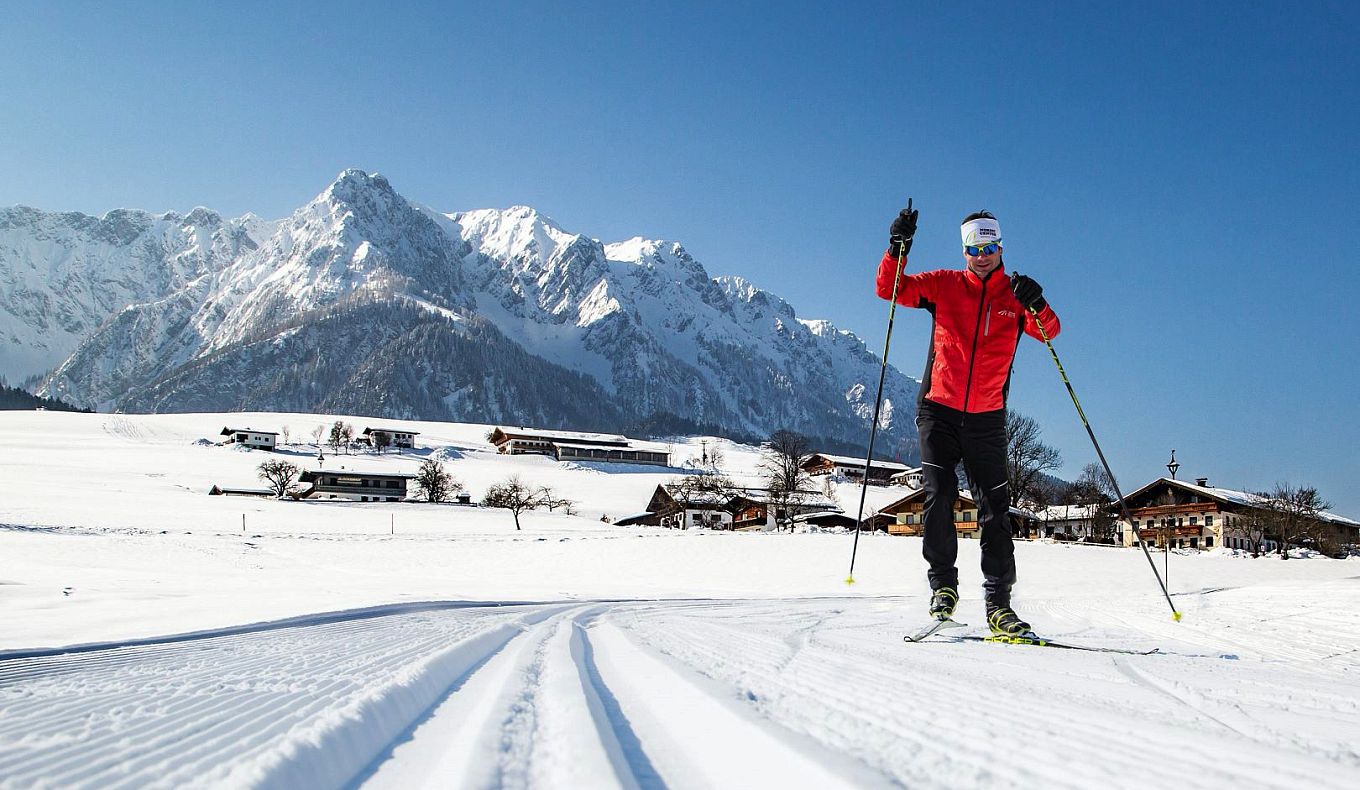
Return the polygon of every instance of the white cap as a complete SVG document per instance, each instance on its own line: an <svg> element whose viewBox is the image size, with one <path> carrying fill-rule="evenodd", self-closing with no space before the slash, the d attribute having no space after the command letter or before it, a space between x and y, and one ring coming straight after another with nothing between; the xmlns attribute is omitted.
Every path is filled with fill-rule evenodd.
<svg viewBox="0 0 1360 790"><path fill-rule="evenodd" d="M1001 234L998 221L993 218L983 218L972 219L961 226L962 245L967 246L978 246L1001 241Z"/></svg>

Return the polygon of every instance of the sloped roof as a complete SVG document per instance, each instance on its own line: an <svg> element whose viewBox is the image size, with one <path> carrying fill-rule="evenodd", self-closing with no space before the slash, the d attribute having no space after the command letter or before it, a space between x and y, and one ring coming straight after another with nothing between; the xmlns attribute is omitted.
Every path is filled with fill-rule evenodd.
<svg viewBox="0 0 1360 790"><path fill-rule="evenodd" d="M330 469L302 471L299 477L300 482L312 482L323 476L354 477L377 479L402 479L409 480L414 479L416 475L404 473L374 472L341 469L339 470Z"/></svg>
<svg viewBox="0 0 1360 790"><path fill-rule="evenodd" d="M626 436L597 433L592 433L557 430L548 430L522 427L508 428L499 426L494 430L509 439L520 438L533 439L578 445L582 444L593 445L628 445L630 440Z"/></svg>
<svg viewBox="0 0 1360 790"><path fill-rule="evenodd" d="M224 427L219 435L233 435L237 433L246 433L244 432L271 435L275 436L280 435L276 432L267 431L250 428L236 428Z"/></svg>
<svg viewBox="0 0 1360 790"><path fill-rule="evenodd" d="M391 434L407 434L412 436L419 435L419 432L408 429L395 429L383 427L365 427L361 435L370 435L371 433L380 432Z"/></svg>
<svg viewBox="0 0 1360 790"><path fill-rule="evenodd" d="M865 468L865 458L855 458L818 452L813 454L810 460L817 458L824 458L838 465L849 466L860 468ZM873 459L872 464L873 468L902 472L910 471L914 468L904 464L876 459Z"/></svg>

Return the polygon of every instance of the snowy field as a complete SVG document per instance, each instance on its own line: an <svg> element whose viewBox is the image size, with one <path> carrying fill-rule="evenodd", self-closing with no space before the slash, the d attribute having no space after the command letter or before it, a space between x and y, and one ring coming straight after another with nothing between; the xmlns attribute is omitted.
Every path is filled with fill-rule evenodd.
<svg viewBox="0 0 1360 790"><path fill-rule="evenodd" d="M577 501L578 515L526 513L519 533L507 512L449 505L288 502L205 496L210 486L259 487L254 467L271 454L213 445L223 425L307 434L325 417L270 414L133 416L0 412L0 787L809 787L1355 787L1360 771L1360 561L1249 559L1219 553L1172 555L1169 582L1184 621L1174 623L1139 551L1022 542L1015 606L1043 634L1075 643L1160 651L1152 655L1105 654L957 641L952 634L911 646L901 636L922 623L926 600L918 539L861 537L854 587L844 584L852 537L843 533L745 534L612 526L599 520L641 512L653 488L682 472L642 467L566 465L542 457L498 457L484 439L487 426L379 421L421 432L413 454L327 456L326 467L410 472L433 453L474 496L513 473ZM964 540L960 560L965 590L958 619L981 625L977 544ZM725 443L729 470L753 484L755 451ZM673 445L677 464L700 451L695 439ZM297 447L294 462L314 469L315 448ZM845 486L838 495L853 514L859 489ZM884 504L892 492L872 490L871 504Z"/></svg>

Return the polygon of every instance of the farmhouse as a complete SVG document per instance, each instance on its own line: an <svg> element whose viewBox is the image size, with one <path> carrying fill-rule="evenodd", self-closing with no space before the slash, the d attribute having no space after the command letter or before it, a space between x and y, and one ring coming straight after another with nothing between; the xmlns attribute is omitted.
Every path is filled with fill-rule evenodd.
<svg viewBox="0 0 1360 790"><path fill-rule="evenodd" d="M726 507L732 498L730 493L690 490L673 485L658 485L647 505L646 514L616 522L622 525L637 523L684 529L697 528L722 529L732 529L733 515Z"/></svg>
<svg viewBox="0 0 1360 790"><path fill-rule="evenodd" d="M815 453L801 466L810 476L831 475L845 478L852 481L863 481L865 474L865 459L821 453ZM874 459L870 467L869 484L887 485L892 482L893 477L913 471L912 467L902 464Z"/></svg>
<svg viewBox="0 0 1360 790"><path fill-rule="evenodd" d="M1168 478L1160 478L1127 495L1124 500L1133 523L1124 521L1119 524L1125 546L1137 545L1133 529L1148 544L1166 548L1207 548L1221 547L1251 549L1256 540L1265 551L1277 550L1283 536L1293 546L1311 541L1322 545L1325 550L1340 553L1360 548L1360 522L1325 511L1319 513L1316 534L1282 536L1258 525L1269 518L1268 500L1257 494L1209 486L1207 478L1198 478L1194 484Z"/></svg>
<svg viewBox="0 0 1360 790"><path fill-rule="evenodd" d="M224 427L220 433L220 435L229 437L223 442L227 444L235 443L258 449L275 450L278 433L247 428L238 428Z"/></svg>
<svg viewBox="0 0 1360 790"><path fill-rule="evenodd" d="M923 489L918 489L881 509L875 516L875 528L885 528L892 535L919 536L924 530L923 514L927 492ZM960 537L979 538L980 532L978 509L970 492L961 488L954 504L954 522L956 531ZM1039 520L1035 514L1013 506L1009 510L1013 536L1028 536L1037 530Z"/></svg>
<svg viewBox="0 0 1360 790"><path fill-rule="evenodd" d="M408 483L415 475L406 474L347 471L342 469L338 471L322 470L308 470L301 472L300 483L310 483L311 487L297 494L297 499L341 499L363 502L394 502L406 499Z"/></svg>
<svg viewBox="0 0 1360 790"><path fill-rule="evenodd" d="M630 439L620 435L543 430L528 428L508 428L496 427L489 438L501 454L540 454L549 456L561 461L599 461L669 466L669 454L664 446Z"/></svg>
<svg viewBox="0 0 1360 790"><path fill-rule="evenodd" d="M401 429L394 429L378 427L365 427L361 434L371 446L377 446L381 443L375 438L374 434L384 434L390 439L389 444L396 447L409 449L414 448L414 437L418 435L418 432Z"/></svg>
<svg viewBox="0 0 1360 790"><path fill-rule="evenodd" d="M837 512L841 511L839 504L821 492L806 490L795 491L787 497L772 495L768 488L739 488L727 506L734 513L732 529L743 530L772 529L783 523L793 521L801 514Z"/></svg>
<svg viewBox="0 0 1360 790"><path fill-rule="evenodd" d="M1040 537L1050 538L1061 541L1096 541L1109 542L1114 534L1114 521L1100 505L1055 505L1038 510L1036 514L1039 520Z"/></svg>
<svg viewBox="0 0 1360 790"><path fill-rule="evenodd" d="M797 491L786 501L780 497L771 497L769 489L753 488L737 488L722 490L697 490L674 484L658 485L647 506L646 512L619 520L618 525L646 524L685 529L702 528L732 530L749 530L770 529L788 521L799 521L799 516L818 516L812 523L824 526L841 524L832 515L842 513L839 504L817 491Z"/></svg>

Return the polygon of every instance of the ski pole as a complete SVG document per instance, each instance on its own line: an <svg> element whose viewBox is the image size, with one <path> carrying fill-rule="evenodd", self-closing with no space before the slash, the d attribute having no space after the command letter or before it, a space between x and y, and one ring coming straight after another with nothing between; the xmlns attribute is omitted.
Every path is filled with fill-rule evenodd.
<svg viewBox="0 0 1360 790"><path fill-rule="evenodd" d="M1079 402L1078 398L1053 344L1036 309L1030 306L1029 311L1033 317L1041 335L1049 350L1080 418L1094 446L1100 461L1117 495L1122 517L1131 525L1132 531L1149 563L1151 569L1172 612L1174 621L1180 621L1182 616L1173 603L1161 574L1157 570L1147 545L1139 533L1136 524L1129 513L1121 490Z"/></svg>
<svg viewBox="0 0 1360 790"><path fill-rule="evenodd" d="M900 281L905 262L906 249L904 244L900 249L895 270L893 288L881 365L880 374L867 451L865 468L849 571L845 583L854 585L853 571L857 550L858 539L861 532L874 444L878 425L891 338ZM912 198L908 199L907 213L912 211Z"/></svg>

